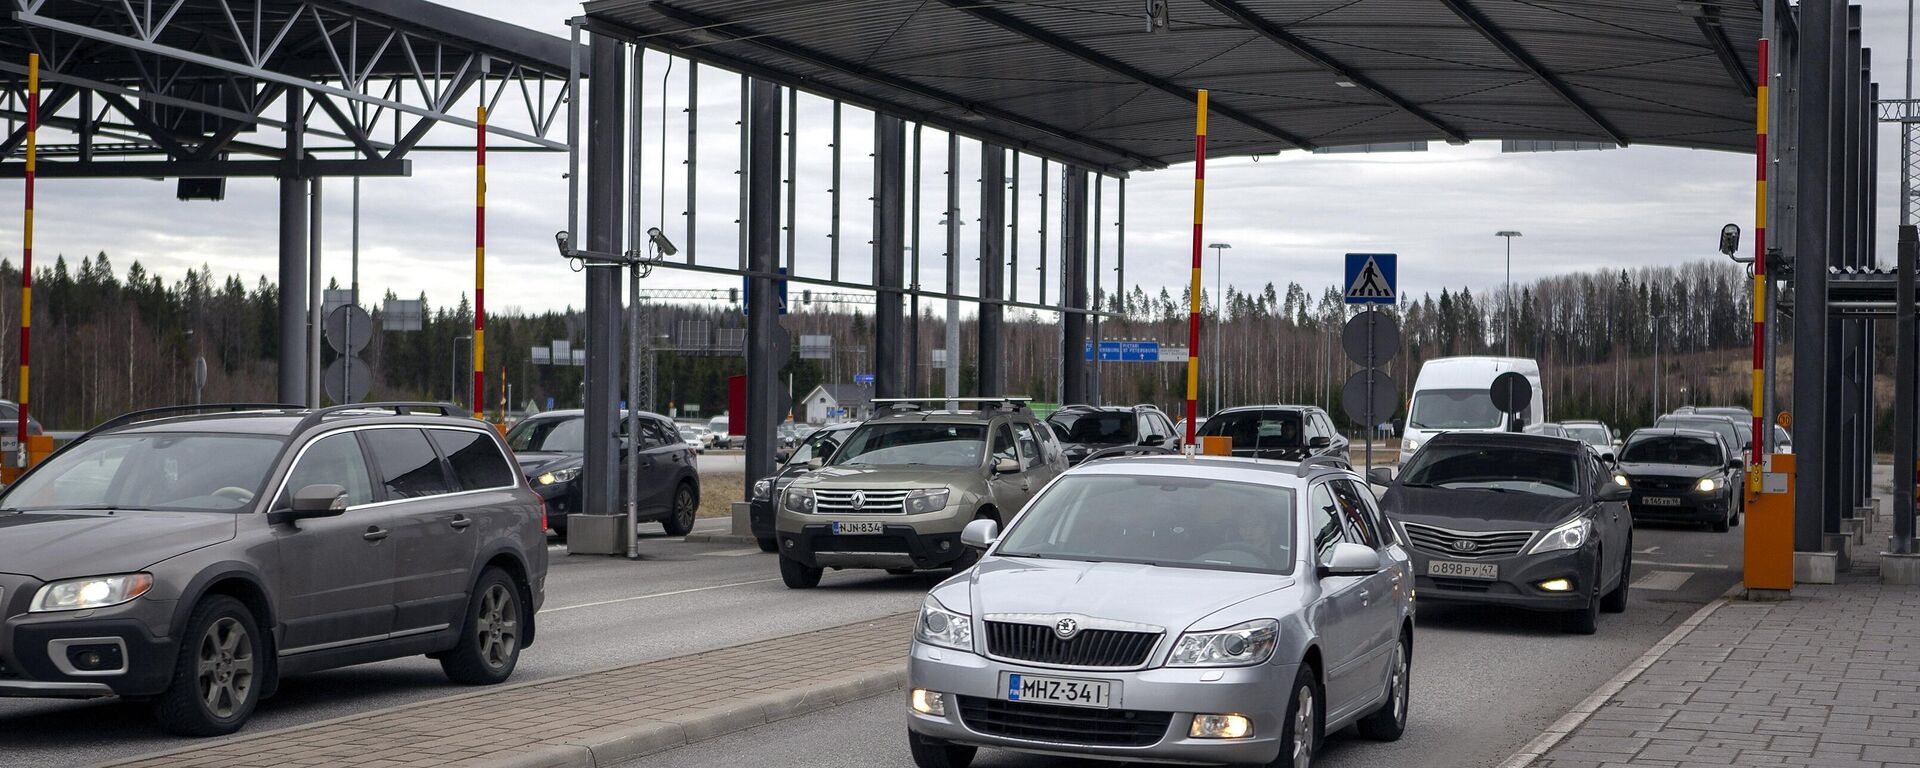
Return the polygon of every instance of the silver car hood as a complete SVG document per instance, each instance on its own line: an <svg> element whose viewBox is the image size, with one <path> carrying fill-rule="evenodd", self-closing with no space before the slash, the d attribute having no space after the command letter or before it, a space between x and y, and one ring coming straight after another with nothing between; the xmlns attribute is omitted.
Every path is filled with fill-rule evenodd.
<svg viewBox="0 0 1920 768"><path fill-rule="evenodd" d="M1287 576L1206 569L1163 567L1126 563L988 557L970 572L972 612L982 616L1013 614L1045 615L1064 614L1157 626L1175 634L1228 607L1292 586L1296 581Z"/></svg>
<svg viewBox="0 0 1920 768"><path fill-rule="evenodd" d="M813 488L908 489L945 486L965 486L981 483L985 474L983 469L975 467L940 467L920 465L834 465L814 470L794 480L792 488Z"/></svg>

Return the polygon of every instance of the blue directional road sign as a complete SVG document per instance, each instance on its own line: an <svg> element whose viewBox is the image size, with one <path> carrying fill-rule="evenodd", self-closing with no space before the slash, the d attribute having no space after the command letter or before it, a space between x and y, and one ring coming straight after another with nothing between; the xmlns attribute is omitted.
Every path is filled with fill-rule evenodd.
<svg viewBox="0 0 1920 768"><path fill-rule="evenodd" d="M1157 362L1159 358L1159 343L1152 341L1101 341L1099 351L1099 361L1130 362ZM1090 361L1094 359L1093 343L1089 340L1085 348L1084 359Z"/></svg>
<svg viewBox="0 0 1920 768"><path fill-rule="evenodd" d="M778 315L787 315L788 301L788 281L784 279L775 281L777 295ZM748 314L748 298L751 294L751 277L742 277L743 284L740 294L742 315ZM779 267L778 272L783 276L788 274L787 267Z"/></svg>
<svg viewBox="0 0 1920 768"><path fill-rule="evenodd" d="M1395 304L1397 300L1397 254L1371 253L1350 253L1345 255L1345 267L1344 296L1346 304Z"/></svg>
<svg viewBox="0 0 1920 768"><path fill-rule="evenodd" d="M875 376L872 374L857 374L852 378L856 384L871 384L875 382Z"/></svg>

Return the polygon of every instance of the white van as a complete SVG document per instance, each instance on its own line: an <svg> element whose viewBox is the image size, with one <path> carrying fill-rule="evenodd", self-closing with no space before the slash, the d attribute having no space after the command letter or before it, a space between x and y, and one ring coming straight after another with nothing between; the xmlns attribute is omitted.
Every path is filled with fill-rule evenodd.
<svg viewBox="0 0 1920 768"><path fill-rule="evenodd" d="M1524 358L1481 357L1456 357L1429 360L1422 367L1412 392L1399 458L1403 464L1433 435L1451 431L1500 432L1506 427L1504 416L1492 403L1490 389L1496 377L1508 372L1518 372L1528 379L1533 391L1531 402L1520 415L1523 424L1539 424L1546 421L1544 390L1537 361Z"/></svg>

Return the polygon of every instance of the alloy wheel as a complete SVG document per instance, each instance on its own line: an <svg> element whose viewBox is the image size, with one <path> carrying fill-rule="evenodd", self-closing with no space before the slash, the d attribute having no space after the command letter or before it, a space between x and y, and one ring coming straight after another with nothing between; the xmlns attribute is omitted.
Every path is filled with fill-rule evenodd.
<svg viewBox="0 0 1920 768"><path fill-rule="evenodd" d="M501 669L513 662L517 648L519 611L517 598L506 584L491 584L483 595L475 625L482 660L492 669Z"/></svg>
<svg viewBox="0 0 1920 768"><path fill-rule="evenodd" d="M221 618L209 626L198 647L197 680L203 703L210 714L222 719L234 717L248 700L255 678L255 661L250 634L238 620L230 616Z"/></svg>
<svg viewBox="0 0 1920 768"><path fill-rule="evenodd" d="M1404 724L1407 712L1409 688L1408 662L1405 643L1396 644L1396 650L1390 680L1390 689L1392 714L1395 722Z"/></svg>
<svg viewBox="0 0 1920 768"><path fill-rule="evenodd" d="M683 528L691 528L697 513L697 510L692 491L683 484L677 491L675 499L675 516Z"/></svg>
<svg viewBox="0 0 1920 768"><path fill-rule="evenodd" d="M1302 684L1295 693L1295 712L1293 725L1292 764L1293 768L1310 768L1315 744L1315 726L1316 704L1312 685Z"/></svg>

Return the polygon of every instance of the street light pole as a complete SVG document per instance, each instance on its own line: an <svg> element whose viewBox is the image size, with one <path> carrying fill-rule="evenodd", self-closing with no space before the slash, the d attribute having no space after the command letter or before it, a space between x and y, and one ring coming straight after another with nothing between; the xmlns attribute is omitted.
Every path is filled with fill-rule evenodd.
<svg viewBox="0 0 1920 768"><path fill-rule="evenodd" d="M1233 248L1229 243L1214 243L1208 246L1216 251L1216 312L1211 353L1214 361L1214 383L1213 413L1222 409L1223 398L1221 340L1221 326L1224 320L1223 267L1223 250Z"/></svg>
<svg viewBox="0 0 1920 768"><path fill-rule="evenodd" d="M1511 267L1512 239L1523 235L1519 231L1504 230L1496 233L1497 237L1506 238L1506 262L1505 295L1506 311L1503 319L1505 342L1504 355L1511 358L1511 333L1513 309L1513 298L1511 292Z"/></svg>

